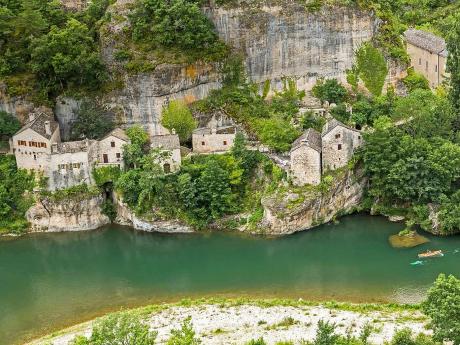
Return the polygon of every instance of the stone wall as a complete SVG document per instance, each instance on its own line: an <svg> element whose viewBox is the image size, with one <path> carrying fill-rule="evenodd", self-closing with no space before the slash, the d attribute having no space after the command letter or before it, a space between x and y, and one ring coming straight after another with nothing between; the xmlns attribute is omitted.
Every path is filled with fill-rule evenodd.
<svg viewBox="0 0 460 345"><path fill-rule="evenodd" d="M291 152L291 164L290 175L295 185L300 185L311 184L316 185L321 182L321 154L314 149L305 145L301 145L300 147Z"/></svg>
<svg viewBox="0 0 460 345"><path fill-rule="evenodd" d="M275 235L285 235L300 231L309 229L318 225L331 221L334 217L352 210L360 204L367 184L367 179L361 169L357 169L354 171L349 171L334 180L332 185L327 192L322 193L317 190L306 190L304 194L291 193L280 195L275 194L269 197L262 199L262 205L264 209L264 215L259 227L260 231L266 234Z"/></svg>
<svg viewBox="0 0 460 345"><path fill-rule="evenodd" d="M222 152L229 151L233 145L236 134L232 133L228 134L219 134L215 133L207 134L199 134L194 133L192 136L193 151L197 153L203 153Z"/></svg>
<svg viewBox="0 0 460 345"><path fill-rule="evenodd" d="M346 165L351 158L355 149L360 145L361 139L361 133L347 129L341 126L337 126L324 136L322 138L322 164L323 172L340 168Z"/></svg>

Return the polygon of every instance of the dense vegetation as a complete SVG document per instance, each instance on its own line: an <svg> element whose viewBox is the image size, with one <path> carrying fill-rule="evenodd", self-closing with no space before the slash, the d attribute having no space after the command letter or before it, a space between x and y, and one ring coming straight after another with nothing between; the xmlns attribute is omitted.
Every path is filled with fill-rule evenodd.
<svg viewBox="0 0 460 345"><path fill-rule="evenodd" d="M17 170L14 156L8 156L0 155L0 233L4 232L19 233L23 231L27 228L28 224L24 216L26 211L33 203L32 190L34 186L34 176L23 170Z"/></svg>
<svg viewBox="0 0 460 345"><path fill-rule="evenodd" d="M263 160L267 166L267 171L273 167L258 151L250 151L245 148L245 139L241 136L237 136L234 146L229 154L202 156L194 156L183 161L180 171L173 174L165 174L161 162L168 156L168 152L157 149L149 149L148 138L144 131L137 127L132 127L128 133L131 139L131 144L125 146L124 150L126 159L131 168L119 176L115 182L115 187L122 195L125 202L139 214L149 218L172 218L181 219L196 227L201 228L225 215L233 214L256 207L253 202L253 192L249 188L249 184L256 168Z"/></svg>
<svg viewBox="0 0 460 345"><path fill-rule="evenodd" d="M422 334L415 335L408 327L397 330L390 342L384 344L391 345L438 345L449 341L456 345L460 345L460 320L458 316L460 305L460 280L452 276L440 275L433 286L429 291L427 299L422 303L422 309L432 320L433 337ZM100 345L104 344L119 345L151 345L155 344L157 333L150 330L145 316L140 311L114 313L98 321L95 325L90 337L78 336L71 341L68 345ZM353 335L350 327L344 336L336 333L340 325L320 320L317 325L316 335L313 341L301 341L302 345L371 345L370 337L376 330L372 324L365 324L358 335ZM167 345L197 345L201 343L193 328L192 320L189 316L184 321L180 329L173 329L169 338L166 342ZM279 325L287 328L295 324L296 320L289 317L282 320ZM243 344L246 345L266 345L265 340L261 337ZM293 341L279 341L275 345L294 345Z"/></svg>

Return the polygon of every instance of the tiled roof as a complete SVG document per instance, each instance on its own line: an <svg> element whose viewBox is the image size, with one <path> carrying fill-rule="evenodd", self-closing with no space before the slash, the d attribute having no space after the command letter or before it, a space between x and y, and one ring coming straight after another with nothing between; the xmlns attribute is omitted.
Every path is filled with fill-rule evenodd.
<svg viewBox="0 0 460 345"><path fill-rule="evenodd" d="M84 152L88 151L89 147L96 143L96 140L82 140L80 141L76 141L66 142L56 143L52 145L52 154L74 153L80 152Z"/></svg>
<svg viewBox="0 0 460 345"><path fill-rule="evenodd" d="M235 134L236 132L236 127L232 125L228 126L216 127L216 134ZM210 134L212 133L212 129L208 127L202 127L194 130L193 133L194 134L202 135L203 134Z"/></svg>
<svg viewBox="0 0 460 345"><path fill-rule="evenodd" d="M431 33L424 31L411 28L405 31L404 36L406 41L411 44L436 54L439 54L443 56L447 56L446 43L444 39Z"/></svg>
<svg viewBox="0 0 460 345"><path fill-rule="evenodd" d="M334 118L327 122L323 128L321 136L323 137L326 135L335 128L335 127L340 126L352 131L360 133L359 132L359 131L353 128L347 126Z"/></svg>
<svg viewBox="0 0 460 345"><path fill-rule="evenodd" d="M37 133L48 139L50 139L52 135L59 126L57 121L55 121L53 113L43 112L38 113L34 114L34 120L30 121L19 130L15 135L20 133L29 128L33 130ZM45 126L45 122L49 121L50 125L50 134L46 133Z"/></svg>
<svg viewBox="0 0 460 345"><path fill-rule="evenodd" d="M299 138L296 139L292 145L292 147L291 151L295 150L296 149L300 146L304 144L305 144L319 152L321 152L322 143L321 134L317 131L312 128L308 128Z"/></svg>
<svg viewBox="0 0 460 345"><path fill-rule="evenodd" d="M152 137L151 143L151 147L154 148L162 147L163 149L172 150L176 149L180 149L179 135L175 134L168 134L166 135L157 135Z"/></svg>
<svg viewBox="0 0 460 345"><path fill-rule="evenodd" d="M120 139L125 141L128 142L129 140L128 136L126 135L125 131L118 127L117 127L110 132L101 139L102 140L106 139L108 137L113 136Z"/></svg>

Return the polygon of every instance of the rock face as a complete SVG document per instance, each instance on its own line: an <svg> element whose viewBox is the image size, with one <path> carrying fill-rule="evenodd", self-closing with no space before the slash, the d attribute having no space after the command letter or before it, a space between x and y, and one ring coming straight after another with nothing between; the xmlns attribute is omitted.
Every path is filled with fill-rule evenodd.
<svg viewBox="0 0 460 345"><path fill-rule="evenodd" d="M177 221L151 221L142 219L137 216L130 210L126 204L121 201L119 197L116 198L117 214L116 223L122 225L131 226L138 230L150 232L175 233L190 233L194 230L190 227Z"/></svg>
<svg viewBox="0 0 460 345"><path fill-rule="evenodd" d="M103 200L102 196L95 197L79 200L72 199L55 202L45 198L29 209L26 214L27 219L31 225L30 231L45 231L50 232L73 231L91 230L110 223L109 218L101 212L101 207Z"/></svg>
<svg viewBox="0 0 460 345"><path fill-rule="evenodd" d="M253 10L241 9L230 10L219 8L213 8L207 9L206 13L213 22L221 38L231 46L240 50L244 54L248 76L255 82L260 83L270 80L274 88L280 88L284 77L296 78L299 88L311 88L319 77L345 78L345 71L353 65L354 52L362 43L371 39L378 27L377 22L371 14L353 7L323 7L320 11L312 12L307 11L304 6L292 2L281 6L262 7Z"/></svg>
<svg viewBox="0 0 460 345"><path fill-rule="evenodd" d="M249 78L258 84L270 80L272 90L281 89L285 77L294 78L299 88L310 89L319 77L332 77L345 80L345 70L352 66L354 53L361 43L371 39L378 27L378 23L371 13L352 7L325 8L317 12L309 12L302 6L291 3L282 7L270 6L249 10L245 8L230 9L215 7L207 7L202 9L213 22L220 37L231 47L242 53ZM218 63L197 62L192 64L159 64L153 72L130 75L124 72L119 76L124 87L103 96L99 101L107 108L113 111L117 123L128 125L135 123L142 124L152 134L165 134L160 122L161 108L170 99L184 99L188 102L204 98L213 90L221 86ZM117 50L117 36L128 23L114 20L106 26L102 39L102 55L106 63L114 70L119 70L119 64L114 57ZM75 103L67 99L65 106L57 105L56 114L66 136L65 122L74 120ZM110 9L115 19L126 15L128 6L132 0L118 0Z"/></svg>
<svg viewBox="0 0 460 345"><path fill-rule="evenodd" d="M331 221L334 217L351 211L358 206L362 199L365 188L367 184L367 179L359 168L354 171L348 171L342 176L335 179L327 192L322 193L317 189L306 190L305 193L291 193L287 195L275 195L261 200L264 211L264 215L261 223L261 227L264 233L274 235L283 235L309 229L318 225Z"/></svg>

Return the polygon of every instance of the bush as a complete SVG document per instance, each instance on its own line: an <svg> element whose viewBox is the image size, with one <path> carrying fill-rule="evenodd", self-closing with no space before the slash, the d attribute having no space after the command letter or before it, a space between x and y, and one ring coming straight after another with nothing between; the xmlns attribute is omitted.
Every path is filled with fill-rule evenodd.
<svg viewBox="0 0 460 345"><path fill-rule="evenodd" d="M315 341L312 343L315 345L336 345L337 342L339 338L339 336L334 333L335 331L335 324L334 324L320 320L317 325L318 327L317 329Z"/></svg>
<svg viewBox="0 0 460 345"><path fill-rule="evenodd" d="M402 80L404 84L407 88L409 92L411 92L417 89L420 89L429 90L430 88L428 80L421 74L415 71L413 67L412 67L407 70L407 76Z"/></svg>
<svg viewBox="0 0 460 345"><path fill-rule="evenodd" d="M116 207L115 207L114 203L110 200L105 200L101 206L101 212L108 217L111 222L112 222L116 219L117 213Z"/></svg>
<svg viewBox="0 0 460 345"><path fill-rule="evenodd" d="M346 98L347 94L347 90L335 79L329 79L325 80L320 79L312 89L312 94L323 102L328 101L329 103L333 103L338 104L343 102Z"/></svg>
<svg viewBox="0 0 460 345"><path fill-rule="evenodd" d="M5 139L10 137L18 131L21 127L21 125L18 119L16 118L11 114L4 111L0 111L0 139Z"/></svg>
<svg viewBox="0 0 460 345"><path fill-rule="evenodd" d="M81 105L77 112L77 117L71 128L71 138L74 140L80 140L85 138L92 139L100 139L114 128L114 124L109 113L103 109L94 102L84 101Z"/></svg>
<svg viewBox="0 0 460 345"><path fill-rule="evenodd" d="M167 106L163 108L161 122L163 126L171 131L174 130L178 135L181 143L183 143L190 139L193 131L196 127L196 122L194 119L190 110L185 103L185 102L177 100L172 100Z"/></svg>
<svg viewBox="0 0 460 345"><path fill-rule="evenodd" d="M108 316L97 322L93 329L92 334L89 339L82 336L77 336L73 341L73 345L100 345L104 344L117 345L154 345L157 333L149 330L149 326L143 322L139 315L137 315L131 312L120 312Z"/></svg>
<svg viewBox="0 0 460 345"><path fill-rule="evenodd" d="M260 338L251 340L244 345L266 345L266 343L262 337Z"/></svg>
<svg viewBox="0 0 460 345"><path fill-rule="evenodd" d="M191 322L191 317L188 317L183 323L181 329L171 330L171 336L168 340L166 344L169 345L197 345L201 343L199 339L195 337L195 331L193 330L193 326Z"/></svg>
<svg viewBox="0 0 460 345"><path fill-rule="evenodd" d="M363 81L367 89L375 96L381 95L382 91L388 71L387 65L384 56L378 49L373 47L370 43L364 43L356 53L356 67L359 72L359 76Z"/></svg>

